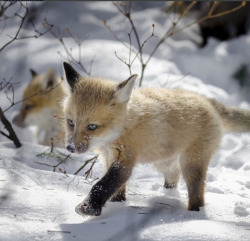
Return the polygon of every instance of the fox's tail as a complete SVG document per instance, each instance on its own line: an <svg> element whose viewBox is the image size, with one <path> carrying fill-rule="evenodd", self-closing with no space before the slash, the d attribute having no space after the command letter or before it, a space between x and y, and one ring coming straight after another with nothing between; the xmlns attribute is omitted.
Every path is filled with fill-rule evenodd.
<svg viewBox="0 0 250 241"><path fill-rule="evenodd" d="M209 99L210 104L211 103L222 119L223 125L226 131L239 132L250 132L250 110L242 109L234 107L230 107L223 104L214 99Z"/></svg>

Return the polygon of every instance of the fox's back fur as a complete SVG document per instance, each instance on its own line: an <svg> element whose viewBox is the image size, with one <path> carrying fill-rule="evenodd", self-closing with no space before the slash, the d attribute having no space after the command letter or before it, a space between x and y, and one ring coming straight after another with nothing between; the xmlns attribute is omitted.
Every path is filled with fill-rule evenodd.
<svg viewBox="0 0 250 241"><path fill-rule="evenodd" d="M139 89L134 91L128 104L128 118L127 120L129 136L131 136L134 143L137 144L138 154L140 157L141 161L147 160L151 162L164 160L166 157L171 158L189 148L198 140L208 142L210 139L214 144L216 148L217 143L216 139L220 139L221 129L221 122L216 112L205 98L190 92L179 90L157 89ZM145 140L140 142L138 144L138 140ZM216 135L220 138L215 138Z"/></svg>
<svg viewBox="0 0 250 241"><path fill-rule="evenodd" d="M111 196L114 201L120 201L125 199L125 184L131 173L132 169L136 162L152 162L159 171L163 173L165 180L164 186L168 188L176 187L181 172L186 182L189 196L188 210L197 210L204 205L204 193L206 174L210 159L219 146L221 139L224 130L243 132L250 131L250 111L228 107L213 99L209 99L192 92L184 90L174 90L158 88L153 89L141 88L132 91L136 76L132 76L127 80L119 84L111 81L93 78L83 78L69 65L64 63L67 80L70 88L70 92L64 103L64 109L66 121L66 147L73 152L83 152L98 149L103 155L106 161L108 170L106 174L92 189L86 200L77 207L77 212L81 214L99 215L104 204Z"/></svg>

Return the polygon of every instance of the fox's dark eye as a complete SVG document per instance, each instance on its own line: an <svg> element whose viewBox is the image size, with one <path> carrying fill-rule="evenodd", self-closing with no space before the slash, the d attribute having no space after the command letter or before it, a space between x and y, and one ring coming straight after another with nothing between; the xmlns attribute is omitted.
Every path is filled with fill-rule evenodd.
<svg viewBox="0 0 250 241"><path fill-rule="evenodd" d="M87 128L89 131L93 131L97 129L99 127L95 124L89 124L87 127Z"/></svg>
<svg viewBox="0 0 250 241"><path fill-rule="evenodd" d="M26 105L25 105L24 109L27 111L33 108L33 106L28 104Z"/></svg>
<svg viewBox="0 0 250 241"><path fill-rule="evenodd" d="M68 124L70 127L74 127L74 123L73 120L69 119L67 119Z"/></svg>

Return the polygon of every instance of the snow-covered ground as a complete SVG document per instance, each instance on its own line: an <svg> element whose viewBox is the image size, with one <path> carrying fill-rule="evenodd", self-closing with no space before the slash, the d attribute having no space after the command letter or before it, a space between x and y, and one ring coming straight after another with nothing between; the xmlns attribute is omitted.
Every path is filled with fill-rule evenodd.
<svg viewBox="0 0 250 241"><path fill-rule="evenodd" d="M90 154L81 156L74 155L56 168L50 167L58 163L57 158L38 155L45 152L49 154L50 148L35 144L30 130L14 127L24 146L17 150L12 143L0 135L0 241L49 240L120 241L191 240L223 240L248 241L250 236L250 134L241 134L225 133L220 148L211 161L207 177L205 201L207 205L199 212L190 212L186 210L187 194L185 183L181 180L177 190L166 190L162 187L163 177L150 165L137 165L128 183L127 201L123 203L107 203L100 217L82 217L75 213L75 206L85 198L95 181L104 174L104 163L100 157L94 165L91 175L86 181L84 173L90 168L91 162L77 175L73 174L90 158ZM206 48L200 49L191 41L195 28L194 27L166 41L157 51L145 72L144 87L157 86L189 89L210 97L213 97L225 103L250 109L250 95L240 88L232 76L243 63L250 65L250 34L223 43L211 38ZM128 50L119 42L115 40L103 24L103 19L115 30L118 37L128 43L127 35L130 31L130 25L110 2L51 2L41 9L49 22L62 28L68 27L72 33L82 39L87 39L82 46L83 62L89 64L93 56L95 56L92 73L95 76L107 77L121 81L129 76L128 68L116 58L114 51L122 58L128 58ZM29 67L41 73L51 67L55 68L59 76L63 76L62 65L63 58L56 52L65 53L58 41L48 34L38 39L33 38L15 42L1 53L0 64L1 78L12 79L21 83L15 86L15 100L21 99L23 89L30 79ZM138 1L133 17L143 40L152 32L152 23L155 23L155 34L160 37L170 24L159 8L141 8ZM157 41L154 37L145 47L145 59ZM0 102L3 110L10 105L4 93L0 93ZM10 120L20 106L15 106L5 113ZM7 24L1 35L11 32L16 26ZM72 40L68 39L69 45L77 55L78 48ZM136 61L132 73L140 72L139 65ZM1 38L1 47L5 38ZM60 150L67 156L66 150Z"/></svg>

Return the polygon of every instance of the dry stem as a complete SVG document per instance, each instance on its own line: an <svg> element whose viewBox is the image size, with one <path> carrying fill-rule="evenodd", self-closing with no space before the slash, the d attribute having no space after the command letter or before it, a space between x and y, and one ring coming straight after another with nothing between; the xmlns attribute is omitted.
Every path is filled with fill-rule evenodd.
<svg viewBox="0 0 250 241"><path fill-rule="evenodd" d="M187 14L194 6L197 2L193 0L179 16L176 21L172 21L172 25L170 29L163 35L155 46L152 50L145 62L143 56L143 48L146 43L154 36L154 24L153 27L153 31L151 36L149 36L142 44L135 24L131 15L132 3L133 2L129 2L126 6L126 3L116 2L114 4L117 8L119 12L127 18L130 24L132 29L130 33L128 34L129 38L129 46L119 39L116 35L112 30L110 26L107 25L106 21L104 21L104 24L116 39L122 43L126 47L129 49L129 60L128 62L120 58L116 52L115 53L116 57L125 64L126 64L129 69L130 74L132 73L131 69L134 62L137 57L140 61L141 67L141 72L139 84L141 87L144 76L145 70L149 63L151 59L154 55L160 46L170 37L174 35L195 24L198 24L206 20L222 16L236 11L240 9L247 4L243 2L236 7L230 10L225 11L214 15L214 12L220 3L218 2L213 2L211 9L209 11L208 15L192 22L179 29L176 29L178 24L183 17L187 15ZM134 33L136 42L138 47L137 53L131 62L131 52L137 52L132 49L131 36L132 33Z"/></svg>
<svg viewBox="0 0 250 241"><path fill-rule="evenodd" d="M86 175L87 173L86 180L87 178L89 175L89 174L91 171L98 157L98 155L94 156L93 158L89 158L91 159L85 161L84 165L79 168L74 174L75 175L76 175L87 165L92 161L94 162L92 164L88 171L85 172Z"/></svg>
<svg viewBox="0 0 250 241"><path fill-rule="evenodd" d="M69 62L79 66L83 72L87 74L89 76L91 75L92 67L94 62L95 56L91 59L89 69L88 71L87 69L82 62L82 54L81 49L83 41L81 42L77 37L73 35L69 29L69 28L64 29L63 32L58 26L57 28L57 33L51 29L49 31L52 36L60 42L64 49L66 53L67 57L67 59ZM78 58L75 58L73 54L72 53L71 48L69 48L65 41L64 37L65 33L69 33L67 34L73 39L75 43L78 47ZM47 22L45 18L44 25L43 25L46 29L47 27ZM59 52L58 53L62 58L66 58ZM86 37L85 41L87 39Z"/></svg>
<svg viewBox="0 0 250 241"><path fill-rule="evenodd" d="M14 36L13 37L9 36L10 38L10 40L3 45L0 49L0 53L8 46L12 43L17 40L21 40L29 38L38 38L42 36L48 32L53 28L53 25L48 24L48 27L46 31L44 32L42 32L38 31L34 24L31 22L29 23L33 26L34 32L37 34L33 35L29 35L23 36L21 38L20 33L21 31L27 18L29 11L27 4L20 2L21 3L16 2L12 2L8 5L4 4L6 3L1 3L0 17L4 15L5 11L11 6L15 4L20 4L20 8L14 15L13 17L17 17L20 18L20 23L16 32ZM23 9L24 9L24 13L21 15L18 13L20 9ZM6 17L2 19L4 20L11 18L6 16L5 16Z"/></svg>

